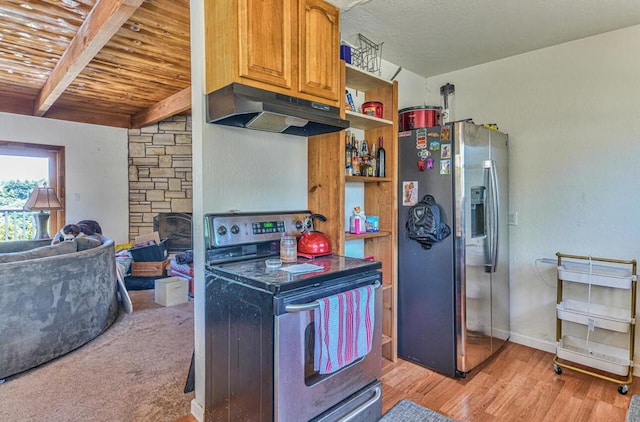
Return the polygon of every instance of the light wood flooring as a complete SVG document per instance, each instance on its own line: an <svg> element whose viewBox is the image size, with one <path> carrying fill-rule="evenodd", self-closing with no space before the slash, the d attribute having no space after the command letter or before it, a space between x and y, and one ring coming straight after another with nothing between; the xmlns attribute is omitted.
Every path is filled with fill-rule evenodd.
<svg viewBox="0 0 640 422"><path fill-rule="evenodd" d="M408 399L445 415L459 422L476 421L537 421L586 422L591 421L624 422L632 394L640 394L640 381L634 380L625 396L617 392L618 384L566 369L558 376L553 369L553 354L509 342L497 355L472 371L466 379L451 378L401 359L395 363L384 360L381 379L383 386L383 414L401 399ZM188 415L175 422L195 422L195 418Z"/></svg>
<svg viewBox="0 0 640 422"><path fill-rule="evenodd" d="M471 372L466 379L450 378L400 359L395 363L385 361L381 380L383 384L383 414L401 399L409 399L458 421L575 421L584 422L591 421L624 422L632 394L640 394L640 381L636 380L630 385L627 395L618 394L618 384L566 369L558 376L553 369L553 354L512 343L508 343L497 355Z"/></svg>

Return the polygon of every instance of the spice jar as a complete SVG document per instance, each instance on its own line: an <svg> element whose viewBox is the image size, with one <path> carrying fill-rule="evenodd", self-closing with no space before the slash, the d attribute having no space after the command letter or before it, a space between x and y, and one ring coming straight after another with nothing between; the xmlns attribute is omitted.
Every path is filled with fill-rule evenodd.
<svg viewBox="0 0 640 422"><path fill-rule="evenodd" d="M283 263L293 263L297 262L297 240L295 236L283 234L283 235L280 241L280 258Z"/></svg>

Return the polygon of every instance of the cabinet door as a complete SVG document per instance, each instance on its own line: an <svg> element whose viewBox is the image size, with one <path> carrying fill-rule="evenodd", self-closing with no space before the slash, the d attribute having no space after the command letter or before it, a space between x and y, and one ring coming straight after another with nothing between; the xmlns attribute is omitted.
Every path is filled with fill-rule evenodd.
<svg viewBox="0 0 640 422"><path fill-rule="evenodd" d="M298 91L336 102L339 98L339 10L333 6L321 0L299 0L298 29L299 51L298 84Z"/></svg>
<svg viewBox="0 0 640 422"><path fill-rule="evenodd" d="M240 76L289 89L292 89L292 42L293 12L292 3L296 0L267 1L259 0L240 0L239 5L239 31L240 35L239 46L239 62Z"/></svg>

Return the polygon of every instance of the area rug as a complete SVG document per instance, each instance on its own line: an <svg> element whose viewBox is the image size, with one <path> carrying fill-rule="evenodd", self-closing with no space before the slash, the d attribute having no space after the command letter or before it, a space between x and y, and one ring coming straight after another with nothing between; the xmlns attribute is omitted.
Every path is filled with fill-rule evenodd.
<svg viewBox="0 0 640 422"><path fill-rule="evenodd" d="M125 285L128 291L133 291L155 289L155 280L165 278L167 278L162 276L142 277L129 276L124 278Z"/></svg>
<svg viewBox="0 0 640 422"><path fill-rule="evenodd" d="M386 413L378 422L453 422L453 420L425 407L419 405L409 400L401 400Z"/></svg>
<svg viewBox="0 0 640 422"><path fill-rule="evenodd" d="M195 393L184 394L184 388L193 349L193 301L169 307L160 306L154 303L154 290L131 291L134 312L130 314L120 313L115 323L100 336L76 350L41 366L6 379L0 386L0 421L45 421L68 422L84 421L99 422L172 422L190 413L191 403Z"/></svg>
<svg viewBox="0 0 640 422"><path fill-rule="evenodd" d="M627 413L626 422L640 422L640 395L633 395L631 399L629 407Z"/></svg>

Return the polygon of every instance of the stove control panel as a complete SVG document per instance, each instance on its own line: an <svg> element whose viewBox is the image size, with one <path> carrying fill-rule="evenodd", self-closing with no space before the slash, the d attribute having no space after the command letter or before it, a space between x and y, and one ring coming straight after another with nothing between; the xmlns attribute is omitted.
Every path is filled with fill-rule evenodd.
<svg viewBox="0 0 640 422"><path fill-rule="evenodd" d="M291 234L299 234L302 230L305 218L310 215L310 211L298 211L296 212L227 214L205 214L205 241L208 249L279 240L284 233Z"/></svg>

